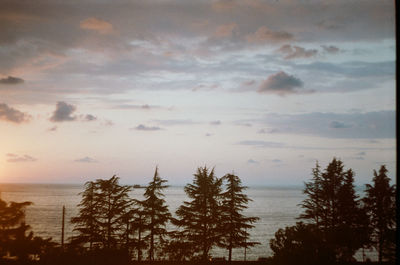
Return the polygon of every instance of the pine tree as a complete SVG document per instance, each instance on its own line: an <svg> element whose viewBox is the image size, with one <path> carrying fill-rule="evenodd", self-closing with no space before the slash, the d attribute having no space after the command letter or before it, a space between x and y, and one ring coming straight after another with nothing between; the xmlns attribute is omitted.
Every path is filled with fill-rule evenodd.
<svg viewBox="0 0 400 265"><path fill-rule="evenodd" d="M187 242L187 249L196 254L199 254L202 260L207 260L210 249L221 241L220 218L221 210L220 201L222 180L215 177L213 168L210 172L207 167L200 167L194 175L193 184L187 184L184 189L191 201L184 201L175 213L180 219L175 220L175 224L181 229L181 233Z"/></svg>
<svg viewBox="0 0 400 265"><path fill-rule="evenodd" d="M318 162L313 170L313 177L311 181L306 183L304 193L308 195L301 205L306 210L298 218L308 220L317 227L317 231L323 239L326 245L334 251L337 260L350 261L356 250L368 242L368 230L366 221L366 214L360 205L360 201L354 190L354 172L350 169L345 172L343 162L334 158L328 165L323 172L320 171Z"/></svg>
<svg viewBox="0 0 400 265"><path fill-rule="evenodd" d="M85 186L85 190L82 194L82 199L78 216L70 220L75 224L75 231L79 232L79 236L72 238L73 242L88 243L90 248L93 243L104 249L115 249L122 245L123 239L123 235L126 229L126 215L130 212L133 202L128 196L131 186L119 185L119 178L114 176L107 180L99 179L94 182L88 182Z"/></svg>
<svg viewBox="0 0 400 265"><path fill-rule="evenodd" d="M148 251L148 259L152 261L154 260L154 253L156 249L155 247L158 246L158 249L161 249L165 239L167 232L165 227L171 216L165 201L162 197L164 196L162 191L169 186L163 184L167 182L167 181L159 177L157 166L152 180L146 188L144 195L144 200L142 203L142 205L147 223L146 228L148 231L148 235L144 238L148 243L149 248Z"/></svg>
<svg viewBox="0 0 400 265"><path fill-rule="evenodd" d="M88 244L89 251L91 251L94 245L98 245L100 242L100 229L96 221L98 215L96 211L97 207L98 201L95 201L95 191L97 191L96 183L90 181L85 183L85 190L81 193L82 199L78 205L79 211L79 215L71 219L71 223L74 224L73 232L77 232L80 234L77 236L72 238L72 243L83 244Z"/></svg>
<svg viewBox="0 0 400 265"><path fill-rule="evenodd" d="M395 203L396 189L395 185L390 185L390 179L387 175L387 170L384 164L382 165L378 174L375 169L374 172L373 185L366 184L366 191L365 189L366 196L363 200L367 211L370 217L370 222L373 229L373 240L378 251L378 258L380 263L386 257L393 260L395 251L395 242L396 220L396 207Z"/></svg>
<svg viewBox="0 0 400 265"><path fill-rule="evenodd" d="M255 226L251 224L255 222L260 218L254 217L247 217L242 214L243 210L247 208L247 205L250 200L247 195L242 192L246 187L241 185L241 181L239 177L233 174L227 174L222 179L227 181L226 187L226 191L221 194L222 200L222 211L221 215L222 219L221 223L222 233L222 241L220 245L229 251L228 260L231 261L232 257L232 248L250 247L260 243L257 242L248 242L249 236L248 230Z"/></svg>

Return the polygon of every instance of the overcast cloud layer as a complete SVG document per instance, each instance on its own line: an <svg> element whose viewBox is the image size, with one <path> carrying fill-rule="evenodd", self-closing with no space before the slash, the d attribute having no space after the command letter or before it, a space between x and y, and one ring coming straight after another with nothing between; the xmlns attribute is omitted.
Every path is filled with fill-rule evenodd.
<svg viewBox="0 0 400 265"><path fill-rule="evenodd" d="M17 1L5 0L0 2L0 138L4 160L0 162L0 181L30 181L81 182L118 173L124 181L146 183L140 177L148 175L157 163L173 183L183 184L188 182L196 167L205 164L212 166L222 175L233 170L244 176L245 184L303 183L316 159L326 162L336 155L356 171L363 183L369 181L373 169L385 162L391 174L395 174L395 25L394 1L386 0L310 0L224 0L180 1L176 0L118 1ZM36 161L23 168L16 165L23 161ZM361 148L370 148L366 154L359 155ZM270 155L269 148L274 148L277 152Z"/></svg>

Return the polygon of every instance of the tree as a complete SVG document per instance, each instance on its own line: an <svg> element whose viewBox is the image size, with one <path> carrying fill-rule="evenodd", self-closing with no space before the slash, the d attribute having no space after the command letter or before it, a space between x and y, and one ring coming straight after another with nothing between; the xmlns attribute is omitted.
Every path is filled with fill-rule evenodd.
<svg viewBox="0 0 400 265"><path fill-rule="evenodd" d="M243 210L247 208L247 204L250 200L247 195L242 192L246 187L241 185L241 181L239 177L233 174L227 174L222 179L227 181L226 187L226 191L221 194L222 202L222 211L221 215L222 219L221 223L223 232L222 240L220 246L225 247L229 251L228 260L231 261L232 257L232 248L250 247L260 243L257 242L248 242L249 234L247 231L255 226L251 224L255 222L260 218L254 217L247 217L242 214Z"/></svg>
<svg viewBox="0 0 400 265"><path fill-rule="evenodd" d="M174 221L175 225L182 229L181 234L185 239L187 243L187 248L195 254L199 254L202 260L207 260L211 248L219 243L221 239L220 219L221 209L220 204L222 180L215 177L213 168L210 172L207 167L200 167L194 175L193 184L187 184L184 189L191 201L184 201L182 205L177 209L176 214L179 218Z"/></svg>
<svg viewBox="0 0 400 265"><path fill-rule="evenodd" d="M335 253L325 244L318 227L314 224L305 224L299 221L295 226L287 227L284 229L280 229L275 233L275 237L270 240L270 247L274 254L273 258L277 264L330 264L335 262Z"/></svg>
<svg viewBox="0 0 400 265"><path fill-rule="evenodd" d="M98 189L98 183L90 181L85 183L85 190L81 193L82 199L78 205L79 211L79 215L71 219L71 223L75 225L73 231L80 233L78 236L72 238L73 243L83 244L87 244L90 252L93 248L94 244L98 245L101 241L99 234L100 234L100 227L96 221L97 215L96 209L99 202L95 200L95 193Z"/></svg>
<svg viewBox="0 0 400 265"><path fill-rule="evenodd" d="M165 235L167 234L166 227L167 222L171 219L171 215L165 202L165 201L162 197L164 196L162 190L169 186L163 184L167 182L167 181L160 178L158 172L157 166L152 180L146 188L144 195L145 200L141 203L144 211L144 215L147 220L146 228L149 232L145 239L148 243L149 248L148 251L148 259L152 261L154 260L155 245L158 245L158 249L161 249L165 239Z"/></svg>
<svg viewBox="0 0 400 265"><path fill-rule="evenodd" d="M25 223L25 208L33 203L29 202L21 202L23 203L12 202L8 203L0 199L0 258L8 255L13 256L18 258L18 260L24 263L30 259L30 255L34 255L39 258L51 249L55 247L55 243L51 241L51 238L43 239L40 237L35 237L32 231L30 231L30 226Z"/></svg>
<svg viewBox="0 0 400 265"><path fill-rule="evenodd" d="M365 191L366 197L362 200L364 201L366 210L370 217L370 222L373 229L373 241L375 244L378 251L378 258L380 263L385 258L390 259L394 259L395 251L396 209L395 201L396 189L395 185L390 185L390 179L387 175L388 170L386 169L385 165L382 165L378 173L374 169L373 185L367 183Z"/></svg>
<svg viewBox="0 0 400 265"><path fill-rule="evenodd" d="M119 177L114 176L107 180L99 179L93 182L88 182L85 186L85 190L82 194L82 199L78 216L70 220L75 226L74 230L79 232L78 236L72 239L73 242L78 242L88 244L90 249L94 243L98 247L105 249L115 249L122 245L123 237L126 227L126 217L129 213L133 202L129 197L130 186L123 185L119 185Z"/></svg>
<svg viewBox="0 0 400 265"><path fill-rule="evenodd" d="M298 217L315 224L324 240L324 244L330 247L334 252L337 260L350 261L357 249L358 249L368 242L368 230L366 214L360 205L360 201L354 190L354 172L350 169L346 171L341 161L334 158L328 165L325 170L321 173L318 162L313 170L313 179L309 182L305 183L304 193L308 196L301 205L306 210Z"/></svg>

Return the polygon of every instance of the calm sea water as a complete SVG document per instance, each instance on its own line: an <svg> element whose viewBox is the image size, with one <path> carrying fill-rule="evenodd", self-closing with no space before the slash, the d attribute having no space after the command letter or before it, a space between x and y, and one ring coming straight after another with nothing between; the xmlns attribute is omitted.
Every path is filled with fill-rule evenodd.
<svg viewBox="0 0 400 265"><path fill-rule="evenodd" d="M26 223L31 225L33 231L36 235L47 238L52 237L54 241L61 242L61 232L62 208L64 204L66 208L66 217L65 238L73 236L73 227L69 222L72 216L76 216L78 212L77 205L81 199L79 193L83 191L83 185L45 184L0 184L1 198L6 201L17 201L15 202L30 201L34 204L26 209ZM271 256L272 252L269 247L269 240L274 237L274 233L280 228L293 225L297 222L296 218L301 212L301 208L297 205L302 202L305 197L302 191L303 187L251 187L246 190L246 194L254 201L249 202L249 207L245 212L246 215L260 218L253 229L249 231L251 236L250 240L262 243L247 250L247 260L255 260L259 257L264 257ZM171 213L175 213L176 210L187 198L182 187L169 187L165 192L165 198ZM234 249L232 258L240 260L244 258L244 249ZM132 198L141 199L144 189L134 189L130 194ZM227 251L220 249L215 249L211 252L213 256L227 257ZM362 259L362 253L357 254L358 259Z"/></svg>

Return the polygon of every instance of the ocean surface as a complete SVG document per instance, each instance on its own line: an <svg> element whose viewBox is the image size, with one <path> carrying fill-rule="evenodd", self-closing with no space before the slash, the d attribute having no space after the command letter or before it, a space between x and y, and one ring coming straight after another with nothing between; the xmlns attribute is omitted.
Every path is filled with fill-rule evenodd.
<svg viewBox="0 0 400 265"><path fill-rule="evenodd" d="M83 185L51 184L0 184L0 195L3 200L17 202L30 201L34 204L26 208L26 223L30 225L35 235L46 238L50 237L57 242L61 241L62 207L65 206L66 210L65 238L67 239L74 235L73 228L69 221L71 217L76 216L78 212L77 205L81 199L79 193L83 191ZM254 225L256 226L249 231L250 235L250 241L256 241L261 244L247 250L246 256L247 260L255 260L261 257L267 257L273 254L269 246L269 242L279 228L294 225L298 217L302 210L299 204L304 200L305 196L302 192L303 187L249 187L245 192L252 201L248 203L248 209L244 210L246 215L260 218ZM170 212L174 214L176 210L187 198L182 187L176 187L172 186L165 190L165 199L169 207ZM233 249L233 259L240 260L244 260L244 249ZM229 256L226 250L214 248L211 254L218 257ZM131 193L131 198L141 199L144 189L134 189ZM375 257L373 252L365 252L374 261ZM363 260L361 251L356 256L358 260ZM167 227L172 230L174 227Z"/></svg>

